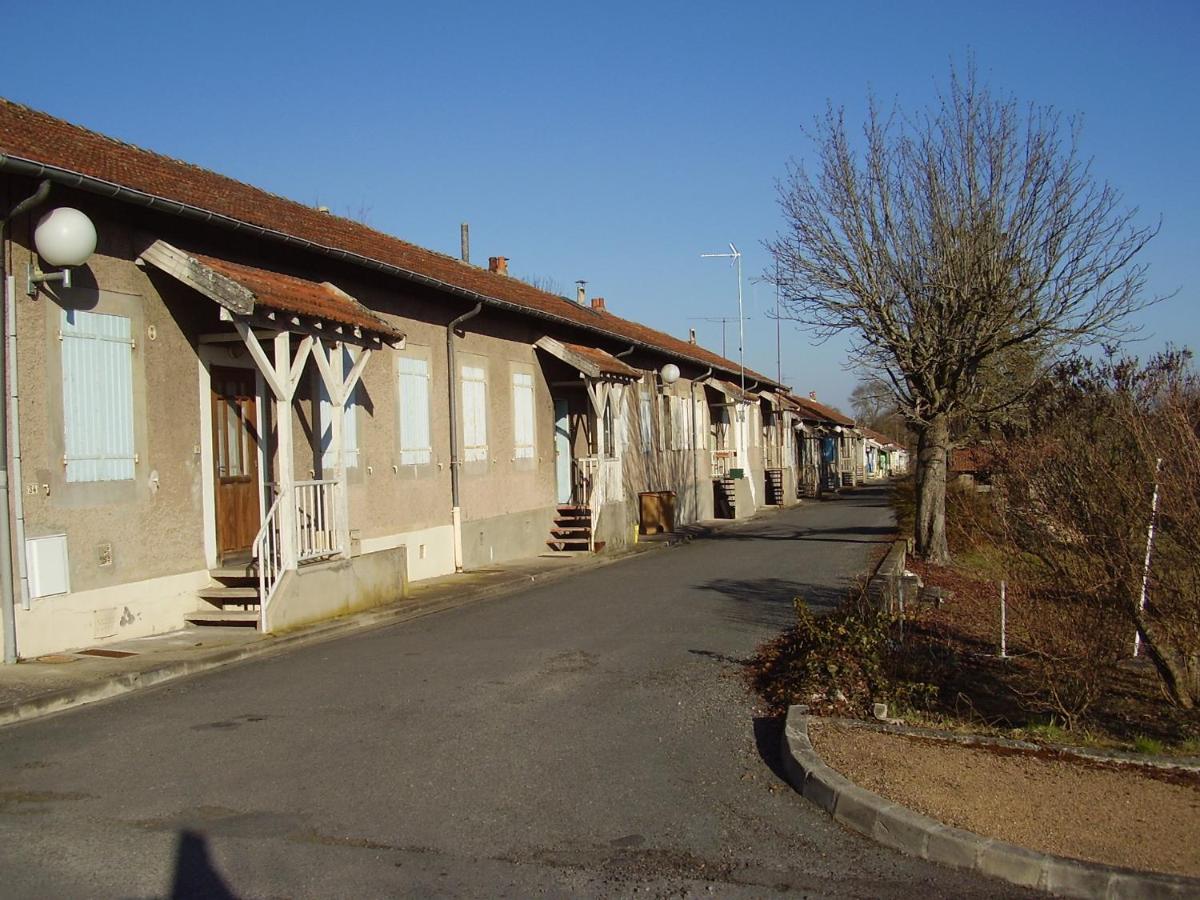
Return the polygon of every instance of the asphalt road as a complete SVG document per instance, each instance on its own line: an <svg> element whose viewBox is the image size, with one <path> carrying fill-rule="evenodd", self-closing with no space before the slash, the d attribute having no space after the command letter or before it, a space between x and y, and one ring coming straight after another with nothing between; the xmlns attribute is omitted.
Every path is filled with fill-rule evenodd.
<svg viewBox="0 0 1200 900"><path fill-rule="evenodd" d="M828 606L886 536L890 516L880 488L829 502L809 504L704 540L637 557L503 598L259 660L36 722L0 729L0 894L6 897L85 896L261 897L686 895L691 896L998 896L1007 886L906 858L844 830L793 792L777 773L777 726L758 718L740 680L739 661L789 620L793 595Z"/></svg>

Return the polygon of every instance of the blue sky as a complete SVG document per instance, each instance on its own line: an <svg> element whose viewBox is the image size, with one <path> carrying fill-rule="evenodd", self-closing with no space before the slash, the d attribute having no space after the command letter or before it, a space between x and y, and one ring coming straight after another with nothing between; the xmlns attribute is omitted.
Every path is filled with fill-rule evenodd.
<svg viewBox="0 0 1200 900"><path fill-rule="evenodd" d="M750 281L770 264L761 243L781 227L774 187L788 160L811 157L804 129L830 99L859 122L868 90L911 109L927 105L951 65L973 51L980 72L993 89L1084 117L1082 145L1097 175L1119 188L1148 224L1162 218L1162 232L1145 254L1151 294L1179 293L1140 316L1143 355L1170 341L1200 349L1200 120L1199 3L1172 3L724 3L483 4L327 3L85 4L44 1L10 8L5 23L25 48L9 61L0 94L119 138L204 166L297 200L322 205L429 248L457 255L460 221L471 223L473 260L505 254L515 275L552 279L568 294L579 277L615 312L683 337L695 326L704 345L721 350L720 325L698 319L736 315L736 278L726 263L698 257L734 242L745 252L746 364L775 373L774 289ZM805 333L784 326L782 374L796 388L843 406L856 377L842 368L845 347L837 339L816 347ZM736 356L735 324L729 330L729 355Z"/></svg>

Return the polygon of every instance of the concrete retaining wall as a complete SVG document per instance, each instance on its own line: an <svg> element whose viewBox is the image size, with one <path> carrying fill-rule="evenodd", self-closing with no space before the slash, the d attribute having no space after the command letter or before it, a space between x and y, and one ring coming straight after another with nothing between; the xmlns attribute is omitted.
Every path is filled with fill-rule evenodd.
<svg viewBox="0 0 1200 900"><path fill-rule="evenodd" d="M398 600L407 593L407 577L406 546L310 566L288 573L267 610L266 632L278 633L323 620L362 611Z"/></svg>

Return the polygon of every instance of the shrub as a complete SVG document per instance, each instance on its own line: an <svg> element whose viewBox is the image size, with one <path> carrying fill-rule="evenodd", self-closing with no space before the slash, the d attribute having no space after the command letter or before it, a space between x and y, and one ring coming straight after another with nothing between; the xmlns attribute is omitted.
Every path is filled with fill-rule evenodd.
<svg viewBox="0 0 1200 900"><path fill-rule="evenodd" d="M1112 356L1100 362L1078 361L1059 369L1034 399L1028 435L1009 442L1000 455L1004 489L1004 524L1007 537L1018 549L1038 559L1049 582L1070 595L1125 621L1116 651L1125 653L1135 628L1171 700L1186 710L1200 705L1200 490L1200 378L1190 367L1190 354L1167 352L1142 365L1136 360ZM1141 604L1151 500L1157 486L1159 503L1146 607Z"/></svg>
<svg viewBox="0 0 1200 900"><path fill-rule="evenodd" d="M873 702L881 701L902 705L916 702L932 693L932 688L899 680L893 676L892 631L895 619L851 598L832 613L815 616L800 597L794 601L797 622L777 638L762 646L749 664L751 686L779 713L794 704L806 704L815 712L826 715L870 716Z"/></svg>

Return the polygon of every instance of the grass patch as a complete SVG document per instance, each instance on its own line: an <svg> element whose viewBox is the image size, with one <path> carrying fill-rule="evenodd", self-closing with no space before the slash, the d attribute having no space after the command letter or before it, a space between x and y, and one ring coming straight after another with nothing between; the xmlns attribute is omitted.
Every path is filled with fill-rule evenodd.
<svg viewBox="0 0 1200 900"><path fill-rule="evenodd" d="M1143 735L1140 735L1135 738L1133 745L1134 751L1141 754L1152 755L1161 755L1166 751L1166 747L1161 740Z"/></svg>

